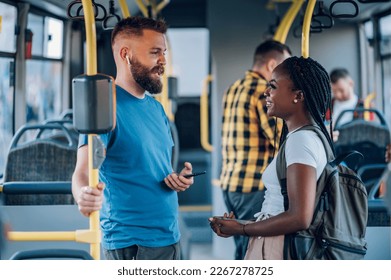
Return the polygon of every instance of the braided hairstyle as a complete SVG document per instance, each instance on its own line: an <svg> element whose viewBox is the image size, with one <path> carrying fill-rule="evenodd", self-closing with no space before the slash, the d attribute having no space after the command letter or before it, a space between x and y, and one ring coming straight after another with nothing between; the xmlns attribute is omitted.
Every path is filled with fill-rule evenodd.
<svg viewBox="0 0 391 280"><path fill-rule="evenodd" d="M293 56L293 57L288 58L280 65L287 73L294 84L295 89L302 90L304 97L305 105L310 114L315 122L320 128L326 137L335 155L333 140L332 142L332 128L330 125L330 132L328 132L324 123L327 110L329 110L331 106L331 88L329 75L325 69L316 61L310 58L298 57ZM288 129L284 121L282 137L281 141L285 139Z"/></svg>

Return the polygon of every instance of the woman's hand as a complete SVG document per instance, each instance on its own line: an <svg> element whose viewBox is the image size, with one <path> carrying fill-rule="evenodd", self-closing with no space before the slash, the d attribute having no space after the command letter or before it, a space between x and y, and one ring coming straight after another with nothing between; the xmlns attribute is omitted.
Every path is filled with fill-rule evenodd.
<svg viewBox="0 0 391 280"><path fill-rule="evenodd" d="M221 217L213 217L209 218L210 226L212 229L218 236L226 238L235 235L241 234L243 225L237 222L233 213L234 212L230 212L230 214L224 213L225 214Z"/></svg>

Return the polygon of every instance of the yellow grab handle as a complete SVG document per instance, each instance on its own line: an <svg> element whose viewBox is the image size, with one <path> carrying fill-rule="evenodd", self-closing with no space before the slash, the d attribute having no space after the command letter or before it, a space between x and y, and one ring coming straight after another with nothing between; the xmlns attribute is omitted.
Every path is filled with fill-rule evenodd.
<svg viewBox="0 0 391 280"><path fill-rule="evenodd" d="M137 4L144 17L148 17L149 15L148 16L148 11L142 0L136 0L136 4Z"/></svg>
<svg viewBox="0 0 391 280"><path fill-rule="evenodd" d="M304 2L304 0L293 0L292 4L279 25L277 30L274 36L274 40L278 41L285 44L287 36L293 22L296 16Z"/></svg>
<svg viewBox="0 0 391 280"><path fill-rule="evenodd" d="M159 3L156 7L156 13L158 14L166 5L170 3L170 0L163 0L163 1Z"/></svg>
<svg viewBox="0 0 391 280"><path fill-rule="evenodd" d="M7 233L7 238L12 241L76 241L76 232L44 232L46 231L40 232L24 232L12 231Z"/></svg>
<svg viewBox="0 0 391 280"><path fill-rule="evenodd" d="M130 13L128 6L126 2L126 0L119 0L120 7L122 12L123 18L126 18L131 16Z"/></svg>

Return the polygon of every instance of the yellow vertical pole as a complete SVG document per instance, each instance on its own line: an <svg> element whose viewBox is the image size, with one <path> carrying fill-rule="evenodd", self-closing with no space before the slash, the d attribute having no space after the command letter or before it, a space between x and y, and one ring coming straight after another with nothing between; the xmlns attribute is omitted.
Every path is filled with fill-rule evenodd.
<svg viewBox="0 0 391 280"><path fill-rule="evenodd" d="M159 3L156 7L156 13L159 13L166 5L170 3L170 0L163 0L163 1Z"/></svg>
<svg viewBox="0 0 391 280"><path fill-rule="evenodd" d="M123 18L126 18L131 16L130 13L128 6L126 2L126 0L119 0L119 4L122 12Z"/></svg>
<svg viewBox="0 0 391 280"><path fill-rule="evenodd" d="M94 13L92 7L92 0L82 0L84 15L86 33L87 59L87 75L93 75L97 74L97 54L96 35L96 31ZM88 154L89 176L89 186L97 187L99 180L99 176L98 169L94 169L93 164L93 140L94 134L88 134ZM99 221L99 211L95 211L91 213L89 220L90 224L90 231L100 236ZM91 256L95 259L100 259L100 245L99 241L90 244L90 252Z"/></svg>
<svg viewBox="0 0 391 280"><path fill-rule="evenodd" d="M293 0L293 1L289 9L285 15L278 28L274 36L274 40L278 41L285 44L287 36L293 22L296 16L304 2L304 0Z"/></svg>
<svg viewBox="0 0 391 280"><path fill-rule="evenodd" d="M316 0L309 0L306 10L303 23L302 36L302 55L305 59L309 57L309 44L310 28L312 17L316 2Z"/></svg>
<svg viewBox="0 0 391 280"><path fill-rule="evenodd" d="M172 75L172 56L171 49L168 37L166 35L166 46L167 44L166 59L167 61L164 73L162 79L163 88L161 94L156 96L155 99L161 103L167 116L170 121L174 121L174 115L172 111L172 103L169 98L168 87L168 77ZM165 1L156 6L156 1L147 1L148 4L151 4L155 14L161 11L170 1ZM146 9L142 1L136 1L141 10L142 7ZM158 8L156 8L159 7L159 11Z"/></svg>
<svg viewBox="0 0 391 280"><path fill-rule="evenodd" d="M136 4L137 4L140 10L144 16L144 17L148 17L148 10L146 6L144 4L142 0L136 0Z"/></svg>
<svg viewBox="0 0 391 280"><path fill-rule="evenodd" d="M375 92L371 92L364 100L364 108L366 109L370 109L372 106L372 102L375 98L376 97L376 93ZM370 112L364 112L364 119L370 122L372 113Z"/></svg>
<svg viewBox="0 0 391 280"><path fill-rule="evenodd" d="M172 52L170 42L168 36L166 36L166 44L167 48L166 55L166 63L165 72L162 79L163 87L162 93L159 100L161 103L164 109L166 114L170 121L174 121L175 117L172 111L172 103L170 99L169 100L168 85L168 77L173 75L173 71Z"/></svg>
<svg viewBox="0 0 391 280"><path fill-rule="evenodd" d="M208 88L209 84L213 79L211 75L208 75L204 81L203 85L203 89L201 94L200 103L200 114L201 136L201 145L206 151L211 152L213 151L213 147L209 142L209 114L208 109L209 105L208 98L209 92Z"/></svg>

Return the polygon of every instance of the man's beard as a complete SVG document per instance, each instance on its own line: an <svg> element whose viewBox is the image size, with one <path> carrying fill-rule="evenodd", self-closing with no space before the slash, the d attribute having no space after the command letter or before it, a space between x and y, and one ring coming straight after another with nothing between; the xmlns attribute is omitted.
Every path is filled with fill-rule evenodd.
<svg viewBox="0 0 391 280"><path fill-rule="evenodd" d="M162 66L156 66L151 69L149 69L137 60L138 59L133 58L131 62L131 72L134 79L144 90L152 94L156 94L161 92L163 87L162 82L158 79L153 79L152 75L159 72L162 74L164 73L164 67Z"/></svg>

